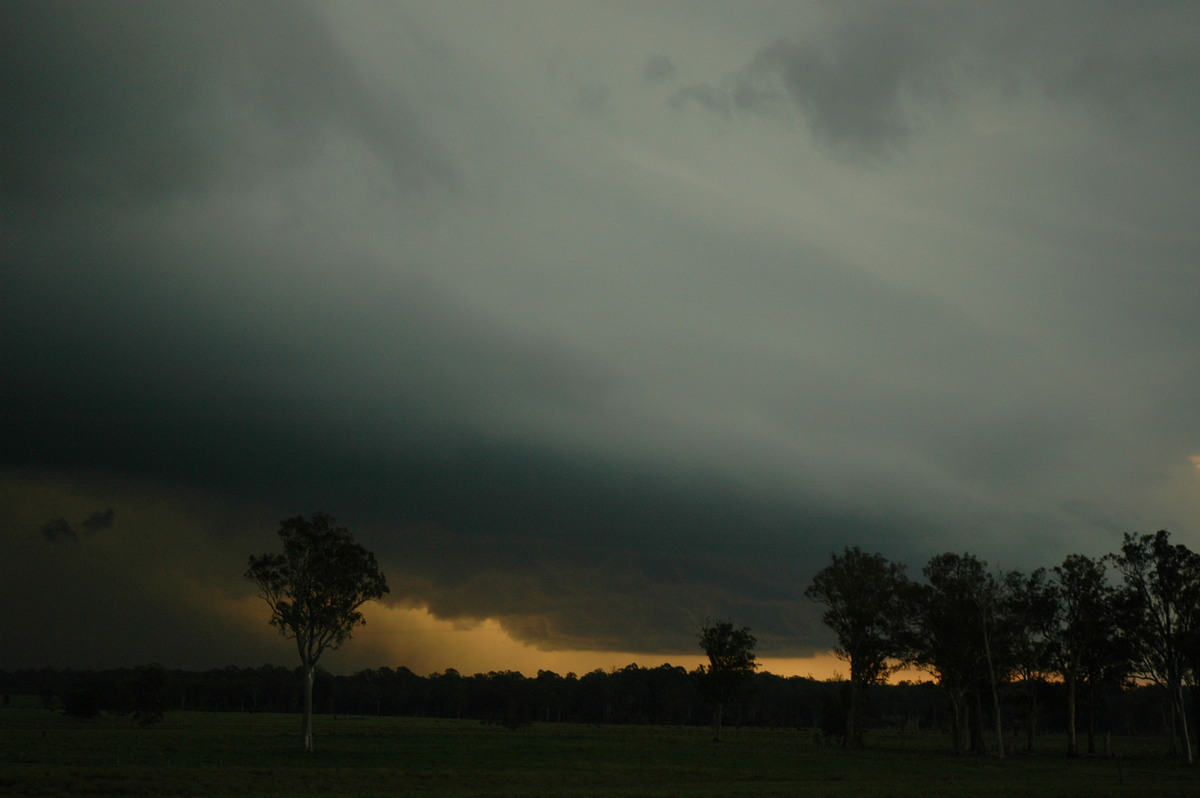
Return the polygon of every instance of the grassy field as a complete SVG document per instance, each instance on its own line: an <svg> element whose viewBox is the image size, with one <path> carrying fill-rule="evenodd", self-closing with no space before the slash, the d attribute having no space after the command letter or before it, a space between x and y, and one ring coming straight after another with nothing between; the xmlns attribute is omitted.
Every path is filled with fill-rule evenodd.
<svg viewBox="0 0 1200 798"><path fill-rule="evenodd" d="M1119 741L1122 758L1069 761L1059 755L1061 739L1043 738L1044 753L1006 758L950 756L946 737L935 734L875 734L869 751L852 752L821 745L811 732L792 730L727 729L724 742L715 745L700 728L538 725L514 731L469 721L317 716L315 755L299 752L299 716L172 712L157 727L137 728L128 717L104 716L83 722L41 709L16 706L0 709L0 796L390 796L419 795L442 796L890 796L1179 796L1200 794L1200 773L1160 754L1163 740Z"/></svg>

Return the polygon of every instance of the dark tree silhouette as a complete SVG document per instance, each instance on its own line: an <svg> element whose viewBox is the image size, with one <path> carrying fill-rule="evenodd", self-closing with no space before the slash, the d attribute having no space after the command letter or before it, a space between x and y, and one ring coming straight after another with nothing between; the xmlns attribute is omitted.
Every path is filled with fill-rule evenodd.
<svg viewBox="0 0 1200 798"><path fill-rule="evenodd" d="M1012 631L1011 646L1013 672L1023 686L1023 699L1026 727L1026 750L1032 752L1035 748L1039 710L1038 695L1039 687L1044 686L1047 674L1054 672L1052 661L1054 632L1057 627L1059 606L1056 586L1050 581L1044 568L1039 568L1027 575L1014 571L1005 575L1005 615Z"/></svg>
<svg viewBox="0 0 1200 798"><path fill-rule="evenodd" d="M757 642L747 626L736 630L731 622L715 622L704 626L699 635L700 646L708 657L709 665L699 667L702 689L715 705L713 724L714 742L720 742L724 708L727 701L748 682L759 665L753 652Z"/></svg>
<svg viewBox="0 0 1200 798"><path fill-rule="evenodd" d="M832 562L815 575L805 594L810 599L827 607L822 619L838 636L838 645L834 654L850 664L850 702L846 716L843 746L860 748L865 744L864 704L866 688L883 681L899 666L907 655L911 643L908 595L913 590L901 564L891 563L879 554L867 554L856 546L832 557Z"/></svg>
<svg viewBox="0 0 1200 798"><path fill-rule="evenodd" d="M970 749L978 754L985 750L980 691L990 684L994 694L1003 652L997 650L999 617L997 609L1003 604L998 581L986 572L986 564L973 555L945 553L933 557L922 571L929 583L915 592L912 610L916 623L913 657L915 663L932 674L946 691L952 705L952 741L955 753L964 752L965 733L970 732Z"/></svg>
<svg viewBox="0 0 1200 798"><path fill-rule="evenodd" d="M1124 581L1124 597L1133 619L1128 630L1133 650L1137 652L1135 667L1137 675L1163 686L1169 697L1172 719L1172 747L1174 751L1176 735L1180 736L1186 762L1192 765L1193 757L1184 690L1189 671L1189 651L1200 631L1200 556L1183 545L1171 545L1169 532L1161 530L1153 535L1125 535L1121 551L1114 559Z"/></svg>
<svg viewBox="0 0 1200 798"><path fill-rule="evenodd" d="M352 629L365 623L359 608L367 601L379 598L388 591L386 580L378 568L374 555L355 541L348 530L334 525L334 519L324 512L315 512L309 520L299 515L282 521L278 534L284 549L283 554L251 555L245 576L256 584L271 609L270 624L277 627L283 636L295 640L302 664L304 684L303 745L305 751L312 752L312 692L317 661L326 649L335 649L351 636Z"/></svg>
<svg viewBox="0 0 1200 798"><path fill-rule="evenodd" d="M167 681L165 668L157 663L153 663L138 669L133 689L133 718L141 727L150 726L163 720L164 714L164 697Z"/></svg>
<svg viewBox="0 0 1200 798"><path fill-rule="evenodd" d="M84 684L62 694L62 707L64 714L74 718L85 719L97 716L101 710L99 693L94 684Z"/></svg>
<svg viewBox="0 0 1200 798"><path fill-rule="evenodd" d="M1061 565L1053 569L1060 609L1059 622L1054 629L1052 654L1055 669L1065 685L1067 700L1067 757L1078 757L1077 726L1077 694L1080 683L1087 683L1093 699L1088 708L1094 705L1095 688L1104 668L1104 659L1113 648L1108 644L1115 630L1115 589L1109 584L1104 561L1075 554L1066 557Z"/></svg>

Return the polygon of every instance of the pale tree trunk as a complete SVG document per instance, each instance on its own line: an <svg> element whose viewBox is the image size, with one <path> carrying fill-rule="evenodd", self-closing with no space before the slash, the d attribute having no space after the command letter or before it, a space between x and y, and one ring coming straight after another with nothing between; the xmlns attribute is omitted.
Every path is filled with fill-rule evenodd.
<svg viewBox="0 0 1200 798"><path fill-rule="evenodd" d="M1087 716L1088 756L1096 756L1096 739L1097 691L1095 685L1090 683L1095 677L1090 678L1088 688L1088 718Z"/></svg>
<svg viewBox="0 0 1200 798"><path fill-rule="evenodd" d="M1177 703L1173 694L1172 688L1168 682L1166 688L1168 692L1168 698L1164 718L1164 727L1169 736L1169 753L1175 756L1178 752L1178 725L1176 720L1177 708Z"/></svg>
<svg viewBox="0 0 1200 798"><path fill-rule="evenodd" d="M986 744L982 708L982 698L978 689L974 689L969 692L970 700L970 749L973 753L982 754L986 753Z"/></svg>
<svg viewBox="0 0 1200 798"><path fill-rule="evenodd" d="M314 750L313 743L312 724L313 704L312 700L315 671L315 664L311 662L304 662L304 690L302 730L304 751L310 753Z"/></svg>
<svg viewBox="0 0 1200 798"><path fill-rule="evenodd" d="M989 635L985 624L984 633L985 652L988 664L993 704L997 745L997 754L998 758L1004 759L1004 747L1002 727L1002 722L996 675L991 653Z"/></svg>
<svg viewBox="0 0 1200 798"><path fill-rule="evenodd" d="M1070 674L1067 679L1067 740L1067 757L1074 757L1078 755L1076 728L1076 685L1074 675Z"/></svg>
<svg viewBox="0 0 1200 798"><path fill-rule="evenodd" d="M1001 709L996 684L993 676L992 691L995 719L995 727L997 743L997 757L1003 759L1005 755L1002 726Z"/></svg>
<svg viewBox="0 0 1200 798"><path fill-rule="evenodd" d="M988 628L988 619L992 615L992 596L985 602L976 600L980 613L981 628L991 687L995 720L995 727L997 742L997 756L1002 759L1004 754L1002 722L995 669L990 644L990 636Z"/></svg>
<svg viewBox="0 0 1200 798"><path fill-rule="evenodd" d="M952 707L953 720L952 727L952 746L955 754L962 754L964 749L964 735L967 723L967 713L965 703L965 697L960 690L949 690Z"/></svg>
<svg viewBox="0 0 1200 798"><path fill-rule="evenodd" d="M1180 726L1185 756L1185 760L1188 765L1193 764L1193 756L1187 720L1187 709L1184 696L1182 680L1178 680L1176 687L1176 691L1179 715L1180 719Z"/></svg>

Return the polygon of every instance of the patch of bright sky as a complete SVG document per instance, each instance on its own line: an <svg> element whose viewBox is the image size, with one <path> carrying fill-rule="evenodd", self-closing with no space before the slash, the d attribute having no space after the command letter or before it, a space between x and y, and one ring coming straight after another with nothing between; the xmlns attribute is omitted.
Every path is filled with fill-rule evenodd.
<svg viewBox="0 0 1200 798"><path fill-rule="evenodd" d="M608 671L634 664L651 669L664 663L692 670L705 661L703 654L689 655L649 652L579 651L546 651L513 639L493 618L472 623L438 619L423 608L405 608L373 603L363 608L367 625L356 630L343 649L329 654L321 665L335 672L348 672L367 667L405 667L422 676L452 668L465 675L512 669L532 678L540 670L550 670L562 675L572 672L581 675L598 669ZM828 679L846 671L845 664L831 654L803 658L760 658L761 669L780 676L808 676L818 679Z"/></svg>

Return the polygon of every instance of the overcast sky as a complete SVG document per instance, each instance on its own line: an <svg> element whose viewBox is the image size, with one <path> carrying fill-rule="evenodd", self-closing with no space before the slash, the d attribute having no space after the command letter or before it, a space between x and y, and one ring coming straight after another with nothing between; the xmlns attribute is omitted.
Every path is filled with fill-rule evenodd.
<svg viewBox="0 0 1200 798"><path fill-rule="evenodd" d="M333 2L2 2L6 41L0 51L2 202L0 564L4 667L290 663L295 650L265 625L266 608L242 576L248 555L272 550L280 518L325 509L379 555L393 592L335 662L339 667L500 668L639 657L648 665L695 656L698 625L721 617L752 627L765 657L804 657L832 644L803 588L833 552L853 544L919 568L938 551L972 551L995 567L1028 569L1115 550L1123 533L1170 529L1175 540L1200 549L1200 4L1181 2L703 2L696 0Z"/></svg>

